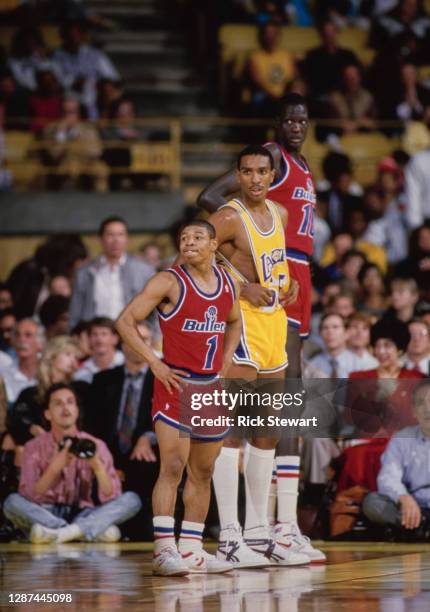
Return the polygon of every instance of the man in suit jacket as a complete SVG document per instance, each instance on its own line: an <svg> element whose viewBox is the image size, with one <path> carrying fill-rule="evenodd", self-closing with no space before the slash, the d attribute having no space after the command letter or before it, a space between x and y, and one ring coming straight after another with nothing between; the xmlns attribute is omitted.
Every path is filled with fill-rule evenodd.
<svg viewBox="0 0 430 612"><path fill-rule="evenodd" d="M124 490L132 490L139 494L143 502L143 509L135 523L139 525L139 534L133 533L133 537L152 538L152 523L151 504L152 490L158 476L158 449L152 428L151 409L154 377L147 364L126 345L123 348L125 356L124 365L95 374L92 384L92 399L87 429L106 443L113 456L115 465L124 475ZM139 325L140 333L148 343L152 343L153 333L149 324L145 323Z"/></svg>
<svg viewBox="0 0 430 612"><path fill-rule="evenodd" d="M100 224L99 234L103 253L78 270L74 284L70 307L70 327L72 328L81 320L90 320L97 316L104 316L115 320L123 308L135 295L141 291L148 280L156 272L153 268L142 260L127 253L128 239L128 228L126 222L119 217L109 217Z"/></svg>

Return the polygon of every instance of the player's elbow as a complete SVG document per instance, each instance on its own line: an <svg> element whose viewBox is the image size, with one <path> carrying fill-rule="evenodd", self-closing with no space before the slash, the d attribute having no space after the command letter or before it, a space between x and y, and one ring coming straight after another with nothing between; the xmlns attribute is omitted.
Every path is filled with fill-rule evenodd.
<svg viewBox="0 0 430 612"><path fill-rule="evenodd" d="M210 189L206 188L201 192L197 198L197 205L201 208L211 213L215 211L217 207L214 203L213 198L211 195Z"/></svg>

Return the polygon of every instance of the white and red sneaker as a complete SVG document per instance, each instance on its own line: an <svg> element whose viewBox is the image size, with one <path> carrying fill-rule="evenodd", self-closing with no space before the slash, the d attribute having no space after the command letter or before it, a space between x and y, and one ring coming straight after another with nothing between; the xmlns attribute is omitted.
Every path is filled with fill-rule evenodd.
<svg viewBox="0 0 430 612"><path fill-rule="evenodd" d="M184 576L189 575L190 571L177 550L171 547L165 547L158 554L154 555L152 563L152 571L153 575L162 576Z"/></svg>
<svg viewBox="0 0 430 612"><path fill-rule="evenodd" d="M202 550L185 552L181 553L182 558L190 573L195 574L209 574L224 573L234 569L232 564L217 558L215 555L212 555L201 549Z"/></svg>
<svg viewBox="0 0 430 612"><path fill-rule="evenodd" d="M285 522L276 524L274 531L274 538L278 545L288 550L307 555L311 564L319 564L326 563L327 559L325 554L320 550L313 547L309 537L302 534L296 522Z"/></svg>

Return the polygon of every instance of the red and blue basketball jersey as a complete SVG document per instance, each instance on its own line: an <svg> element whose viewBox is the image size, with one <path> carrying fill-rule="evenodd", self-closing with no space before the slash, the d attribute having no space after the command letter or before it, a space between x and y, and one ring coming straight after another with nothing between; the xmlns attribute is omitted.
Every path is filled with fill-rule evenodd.
<svg viewBox="0 0 430 612"><path fill-rule="evenodd" d="M213 294L208 294L199 289L185 266L181 265L167 270L176 276L180 286L180 296L177 304L170 312L164 313L158 308L160 326L163 336L163 348L164 360L168 365L186 370L193 374L208 376L218 373L222 367L223 342L227 324L227 319L235 299L235 288L232 280L226 271L216 266L213 269L218 281L216 290Z"/></svg>
<svg viewBox="0 0 430 612"><path fill-rule="evenodd" d="M274 144L279 148L282 156L281 164L282 174L271 186L269 190L271 199L285 207L288 212L288 223L285 236L288 256L288 251L298 251L310 257L313 251L314 227L314 220L316 201L315 183L313 177L304 157L297 160L293 157L278 143L268 143Z"/></svg>

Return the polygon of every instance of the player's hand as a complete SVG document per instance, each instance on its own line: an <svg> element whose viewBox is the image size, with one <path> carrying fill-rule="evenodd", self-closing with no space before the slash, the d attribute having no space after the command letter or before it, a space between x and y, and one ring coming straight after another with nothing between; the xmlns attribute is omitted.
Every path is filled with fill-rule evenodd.
<svg viewBox="0 0 430 612"><path fill-rule="evenodd" d="M409 495L403 495L399 498L401 513L401 525L407 529L414 529L418 527L421 521L421 510L419 506L413 496Z"/></svg>
<svg viewBox="0 0 430 612"><path fill-rule="evenodd" d="M288 291L280 296L280 303L284 307L293 303L297 300L298 295L299 291L299 284L297 280L291 278L290 285Z"/></svg>
<svg viewBox="0 0 430 612"><path fill-rule="evenodd" d="M190 373L179 369L171 368L158 359L150 365L150 367L154 375L165 387L170 394L173 394L173 389L177 389L179 392L182 388L181 383L184 377L186 378L190 377Z"/></svg>
<svg viewBox="0 0 430 612"><path fill-rule="evenodd" d="M138 439L136 444L130 457L131 460L135 459L139 461L156 462L157 460L156 456L153 451L150 439L144 435L141 435Z"/></svg>
<svg viewBox="0 0 430 612"><path fill-rule="evenodd" d="M264 287L257 283L246 283L241 286L240 293L241 298L246 300L254 306L259 307L270 306L273 302L273 291L269 289Z"/></svg>

